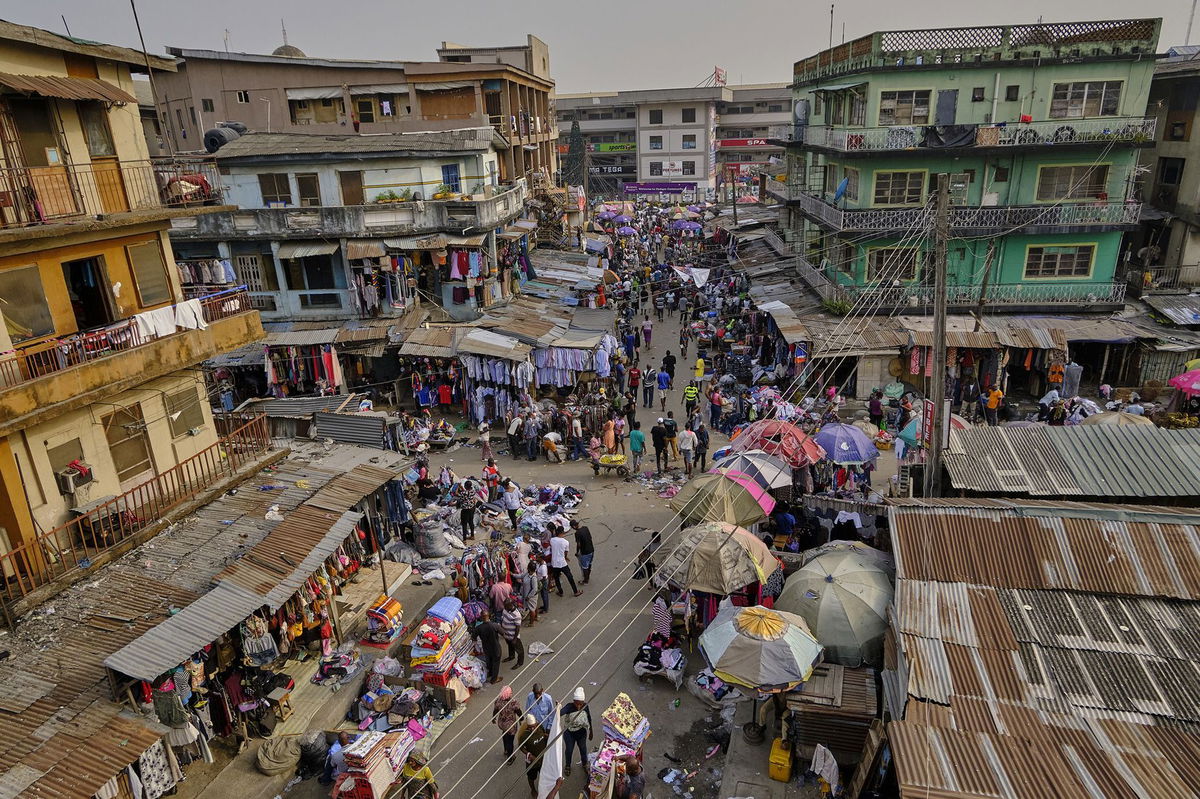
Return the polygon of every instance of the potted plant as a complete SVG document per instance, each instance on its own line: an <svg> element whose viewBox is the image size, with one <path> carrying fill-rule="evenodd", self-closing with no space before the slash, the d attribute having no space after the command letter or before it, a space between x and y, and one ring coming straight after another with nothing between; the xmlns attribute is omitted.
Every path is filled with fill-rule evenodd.
<svg viewBox="0 0 1200 799"><path fill-rule="evenodd" d="M443 183L436 188L432 198L435 200L452 199L458 195L448 184Z"/></svg>

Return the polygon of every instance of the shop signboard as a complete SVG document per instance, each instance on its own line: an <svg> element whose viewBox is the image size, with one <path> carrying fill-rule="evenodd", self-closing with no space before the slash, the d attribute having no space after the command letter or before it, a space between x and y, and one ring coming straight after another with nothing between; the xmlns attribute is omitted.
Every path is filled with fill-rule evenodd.
<svg viewBox="0 0 1200 799"><path fill-rule="evenodd" d="M588 168L589 173L595 175L634 175L636 171L633 165L593 165Z"/></svg>
<svg viewBox="0 0 1200 799"><path fill-rule="evenodd" d="M659 183L647 182L645 183L626 183L623 187L624 192L630 194L676 194L694 191L697 185L692 182L663 182Z"/></svg>
<svg viewBox="0 0 1200 799"><path fill-rule="evenodd" d="M723 139L717 140L717 146L721 148L744 147L762 147L773 146L769 140L764 138L739 138L735 139Z"/></svg>

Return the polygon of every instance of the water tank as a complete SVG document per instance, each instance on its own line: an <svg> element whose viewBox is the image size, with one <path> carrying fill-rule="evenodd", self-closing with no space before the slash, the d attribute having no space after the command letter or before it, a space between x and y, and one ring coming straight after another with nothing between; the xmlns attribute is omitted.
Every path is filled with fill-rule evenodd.
<svg viewBox="0 0 1200 799"><path fill-rule="evenodd" d="M229 127L218 127L205 132L203 139L204 146L208 153L216 153L221 147L240 136L239 132Z"/></svg>
<svg viewBox="0 0 1200 799"><path fill-rule="evenodd" d="M243 123L235 121L224 121L218 123L218 127L231 129L235 131L239 134L244 134L248 131L248 127Z"/></svg>

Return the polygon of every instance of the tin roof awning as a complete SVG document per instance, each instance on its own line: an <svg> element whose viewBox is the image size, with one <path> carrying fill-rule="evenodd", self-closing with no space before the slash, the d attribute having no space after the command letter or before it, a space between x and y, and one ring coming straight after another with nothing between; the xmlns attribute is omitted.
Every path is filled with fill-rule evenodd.
<svg viewBox="0 0 1200 799"><path fill-rule="evenodd" d="M360 239L356 240L348 240L346 246L346 257L352 260L359 259L380 258L386 255L383 241L376 239Z"/></svg>
<svg viewBox="0 0 1200 799"><path fill-rule="evenodd" d="M445 234L445 239L448 244L454 246L477 247L483 246L486 240L487 234L466 235Z"/></svg>
<svg viewBox="0 0 1200 799"><path fill-rule="evenodd" d="M75 100L97 100L118 103L137 103L134 96L115 86L99 79L51 76L31 76L0 73L0 85L19 92L29 93L51 98Z"/></svg>
<svg viewBox="0 0 1200 799"><path fill-rule="evenodd" d="M335 253L338 248L338 242L310 241L293 241L282 243L279 248L278 257L282 259L291 259Z"/></svg>
<svg viewBox="0 0 1200 799"><path fill-rule="evenodd" d="M840 91L866 85L866 81L858 81L849 83L837 84L822 87L818 87L813 91L827 92Z"/></svg>
<svg viewBox="0 0 1200 799"><path fill-rule="evenodd" d="M445 237L440 234L431 234L433 235L400 237L384 239L383 243L389 248L401 250L433 250L444 249L447 244Z"/></svg>

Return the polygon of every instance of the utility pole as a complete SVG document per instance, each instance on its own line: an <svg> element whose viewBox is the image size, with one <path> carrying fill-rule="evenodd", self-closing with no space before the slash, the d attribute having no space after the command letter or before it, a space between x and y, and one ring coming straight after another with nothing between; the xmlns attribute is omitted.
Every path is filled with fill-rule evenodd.
<svg viewBox="0 0 1200 799"><path fill-rule="evenodd" d="M949 187L949 175L941 172L938 176L937 200L935 220L935 250L934 265L935 273L933 347L930 390L928 399L931 403L932 422L929 438L925 443L928 449L924 474L924 497L935 497L939 495L941 478L940 472L943 448L943 427L947 421L945 417L946 333L947 253L950 224Z"/></svg>
<svg viewBox="0 0 1200 799"><path fill-rule="evenodd" d="M982 279L975 317L974 331L978 333L981 329L988 286L989 286L990 278L995 255L995 239L989 239L986 252L984 273Z"/></svg>

